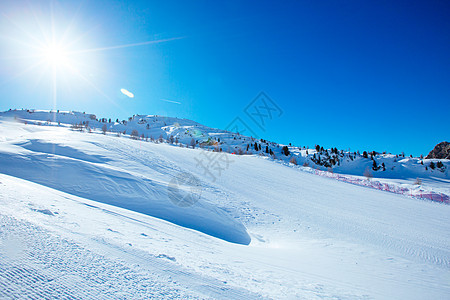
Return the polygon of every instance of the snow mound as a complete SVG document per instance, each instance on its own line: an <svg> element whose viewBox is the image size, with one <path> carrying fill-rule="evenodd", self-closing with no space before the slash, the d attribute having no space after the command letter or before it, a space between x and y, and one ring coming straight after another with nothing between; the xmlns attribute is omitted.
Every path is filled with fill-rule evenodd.
<svg viewBox="0 0 450 300"><path fill-rule="evenodd" d="M8 141L1 144L0 149L1 173L24 179L74 195L123 208L166 220L181 226L193 229L229 242L246 245L250 243L250 238L244 226L229 214L198 195L196 199L184 206L169 197L188 195L191 191L191 186L182 182L174 187L180 191L174 193L168 188L171 182L182 174L190 172L180 168L157 154L158 149L152 149L153 144L147 150L141 149L140 141L130 141L130 143L122 143L117 138L97 134L93 135L81 134L64 128L41 130L28 126L5 122L0 132Z"/></svg>

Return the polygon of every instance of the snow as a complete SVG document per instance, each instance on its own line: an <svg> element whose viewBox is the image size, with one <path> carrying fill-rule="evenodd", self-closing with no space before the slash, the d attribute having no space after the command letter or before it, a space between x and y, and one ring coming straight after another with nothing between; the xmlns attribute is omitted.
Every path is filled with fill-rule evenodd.
<svg viewBox="0 0 450 300"><path fill-rule="evenodd" d="M198 298L243 299L263 298L354 299L446 299L450 294L450 205L423 200L360 186L313 174L303 167L290 165L268 157L209 152L161 143L151 143L97 130L91 133L72 131L69 125L84 119L81 113L54 114L61 124L53 122L44 126L49 113L18 111L21 122L14 121L13 112L4 112L0 125L0 298L133 298ZM192 121L168 118L152 130L156 139L167 125L170 132L177 131L188 145L193 131L206 140L216 134L233 147L241 143L233 134L205 127ZM194 177L201 192L191 205L178 206L171 200L168 186L181 175ZM437 171L424 177L424 186L442 192L448 191L449 178L444 172ZM227 167L220 170L202 168L211 156L226 157ZM400 185L412 185L406 175L399 178L390 173L389 178L376 179ZM416 159L406 159L400 163L408 167ZM188 184L179 188L186 193L193 192ZM127 124L127 131L140 126Z"/></svg>
<svg viewBox="0 0 450 300"><path fill-rule="evenodd" d="M167 183L170 179L170 172L176 171L177 167L158 153L161 147L153 149L140 149L136 147L130 149L130 145L114 137L105 136L104 145L98 145L98 135L85 136L88 138L79 144L76 137L79 133L67 134L67 129L61 128L39 131L32 130L21 135L18 139L14 140L15 132L12 127L5 126L2 135L6 136L9 141L10 152L0 154L0 159L3 173L38 183L64 191L68 193L125 208L164 219L185 227L192 228L228 241L245 244L249 243L250 239L243 225L209 203L205 201L195 203L188 211L170 203L167 191ZM82 148L85 143L90 153L82 152L76 149ZM131 145L141 146L139 141L131 141ZM28 142L21 142L25 138Z"/></svg>

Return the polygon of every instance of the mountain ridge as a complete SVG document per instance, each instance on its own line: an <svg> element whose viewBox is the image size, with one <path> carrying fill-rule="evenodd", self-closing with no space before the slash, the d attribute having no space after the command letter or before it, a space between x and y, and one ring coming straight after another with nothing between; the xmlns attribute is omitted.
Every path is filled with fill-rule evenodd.
<svg viewBox="0 0 450 300"><path fill-rule="evenodd" d="M432 176L440 178L449 178L450 160L446 159L439 161L435 158L407 157L403 154L378 153L374 151L352 152L341 150L336 148L326 149L317 145L313 148L292 146L246 136L224 130L208 127L192 120L154 115L135 115L125 120L114 120L106 118L98 118L94 115L80 112L64 111L50 111L26 109L22 110L11 110L0 113L0 116L8 117L43 125L52 123L69 125L76 130L90 131L95 130L118 135L129 135L134 138L148 141L163 142L190 147L198 147L212 151L246 155L246 154L266 156L299 165L308 166L322 170L336 173L379 178L394 178L407 179L426 178Z"/></svg>

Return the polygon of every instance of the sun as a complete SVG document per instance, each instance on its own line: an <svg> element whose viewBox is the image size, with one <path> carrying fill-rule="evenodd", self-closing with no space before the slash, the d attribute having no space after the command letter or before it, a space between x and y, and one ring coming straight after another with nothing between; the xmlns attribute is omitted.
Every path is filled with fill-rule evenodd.
<svg viewBox="0 0 450 300"><path fill-rule="evenodd" d="M42 52L43 60L48 64L56 68L62 67L66 67L70 65L70 61L69 56L70 56L70 52L63 47L55 43L53 43L43 47Z"/></svg>
<svg viewBox="0 0 450 300"><path fill-rule="evenodd" d="M10 16L0 11L0 24L7 23L7 33L0 29L0 41L7 40L5 56L3 52L3 43L0 48L0 64L3 70L5 62L9 64L6 69L11 69L13 73L8 80L16 80L20 78L33 81L33 86L41 93L52 97L53 109L57 109L59 100L70 101L77 92L83 95L89 95L93 92L100 94L119 109L124 110L110 95L103 90L102 86L108 85L108 76L118 76L109 69L115 70L116 60L110 60L111 57L104 52L133 47L140 47L177 40L185 37L175 37L163 39L155 39L130 43L121 43L110 46L97 46L97 39L92 34L96 32L97 25L88 26L82 23L83 17L76 14L72 16L66 14L58 1L51 1L50 7L40 7L30 3L27 9L23 10L23 16L14 14ZM124 89L120 91L132 99L133 94ZM102 62L107 64L102 66Z"/></svg>

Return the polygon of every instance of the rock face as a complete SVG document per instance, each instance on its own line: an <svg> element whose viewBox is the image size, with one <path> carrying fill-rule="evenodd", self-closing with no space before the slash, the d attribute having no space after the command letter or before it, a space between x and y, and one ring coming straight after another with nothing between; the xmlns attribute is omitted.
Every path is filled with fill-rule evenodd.
<svg viewBox="0 0 450 300"><path fill-rule="evenodd" d="M426 156L426 159L434 158L439 159L450 159L450 143L445 141L436 145L432 151Z"/></svg>

